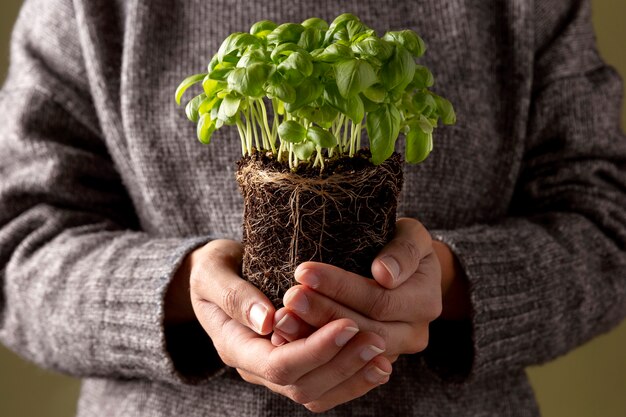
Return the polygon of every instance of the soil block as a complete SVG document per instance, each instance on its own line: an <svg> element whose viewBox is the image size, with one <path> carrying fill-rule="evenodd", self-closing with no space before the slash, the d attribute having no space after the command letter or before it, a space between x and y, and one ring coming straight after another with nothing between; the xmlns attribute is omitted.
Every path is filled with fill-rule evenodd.
<svg viewBox="0 0 626 417"><path fill-rule="evenodd" d="M398 153L376 167L369 161L370 153L365 149L352 158L345 157L327 161L321 174L319 168L300 167L295 173L268 154L257 153L242 159L238 164L237 179L244 198L243 242L244 249L242 275L264 292L277 308L281 306L284 292L295 284L294 271L299 264L306 261L324 262L364 276L371 277L371 262L383 246L392 238L395 228L397 201L402 185L402 160Z"/></svg>

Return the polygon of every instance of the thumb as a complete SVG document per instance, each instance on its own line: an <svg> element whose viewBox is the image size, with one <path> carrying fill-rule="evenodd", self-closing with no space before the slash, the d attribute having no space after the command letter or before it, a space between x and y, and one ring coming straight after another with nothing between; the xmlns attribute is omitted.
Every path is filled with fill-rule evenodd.
<svg viewBox="0 0 626 417"><path fill-rule="evenodd" d="M205 246L206 250L200 251L192 260L191 285L192 299L213 303L222 310L225 314L258 333L264 335L270 333L272 329L275 310L270 300L256 287L239 276L242 254L241 246L238 242L227 240L215 240Z"/></svg>
<svg viewBox="0 0 626 417"><path fill-rule="evenodd" d="M381 251L372 263L372 275L377 282L384 287L390 289L397 288L418 270L420 260L433 253L432 240L430 234L427 230L419 221L409 218L402 218L397 221L396 226L396 230L393 238Z"/></svg>

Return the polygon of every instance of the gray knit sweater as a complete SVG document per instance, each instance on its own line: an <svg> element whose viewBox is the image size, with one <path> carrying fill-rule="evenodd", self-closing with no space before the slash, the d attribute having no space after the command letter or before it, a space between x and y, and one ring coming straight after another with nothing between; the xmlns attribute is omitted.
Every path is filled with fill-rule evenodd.
<svg viewBox="0 0 626 417"><path fill-rule="evenodd" d="M434 322L429 349L421 354L403 356L395 364L391 381L363 397L326 413L333 416L536 416L538 410L523 367L553 359L617 324L625 316L626 218L626 140L619 130L621 80L598 58L587 1L579 0L351 0L262 0L26 0L13 37L10 74L0 96L0 339L10 348L39 365L85 378L78 408L78 416L308 416L306 409L261 387L250 385L220 362L207 336L194 324L165 333L162 323L164 289L186 253L214 237L240 239L242 203L233 176L239 149L235 130L221 129L214 137L215 146L205 147L196 142L194 128L173 101L174 88L184 76L200 71L228 33L244 30L255 20L300 21L313 15L329 19L350 10L380 33L390 29L414 28L430 45L423 62L436 74L436 91L452 100L458 113L458 125L437 130L435 150L424 164L408 167L398 215L415 217L454 249L469 279L473 312L471 323Z"/></svg>

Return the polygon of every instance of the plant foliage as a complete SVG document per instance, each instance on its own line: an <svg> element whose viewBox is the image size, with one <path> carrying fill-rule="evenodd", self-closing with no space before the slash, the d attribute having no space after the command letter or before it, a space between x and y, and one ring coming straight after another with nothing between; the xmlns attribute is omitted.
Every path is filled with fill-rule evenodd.
<svg viewBox="0 0 626 417"><path fill-rule="evenodd" d="M248 33L233 33L227 37L209 63L207 72L188 76L177 88L175 98L179 106L186 89L201 83L203 91L189 101L186 107L187 117L197 125L198 140L208 145L213 133L224 125L235 125L240 135L243 156L250 155L255 151L270 152L294 169L301 163L310 163L323 169L325 158L347 155L353 156L360 147L363 128L368 132L373 163L378 165L391 156L400 132L406 136L405 160L410 163L418 163L424 160L432 149L432 135L440 120L445 124L455 124L456 116L450 102L429 90L435 81L427 67L415 63L426 51L425 43L415 32L408 30L388 32L381 38L354 15L348 13L338 16L330 25L320 18L310 18L299 24L293 23L277 24L267 20L254 23Z"/></svg>

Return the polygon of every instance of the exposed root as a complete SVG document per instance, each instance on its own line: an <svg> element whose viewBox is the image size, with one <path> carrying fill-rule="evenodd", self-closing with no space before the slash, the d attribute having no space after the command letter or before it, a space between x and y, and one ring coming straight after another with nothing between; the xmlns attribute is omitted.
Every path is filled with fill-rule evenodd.
<svg viewBox="0 0 626 417"><path fill-rule="evenodd" d="M399 154L378 166L370 165L361 169L350 169L342 167L326 178L302 175L268 166L260 156L247 157L240 164L237 177L244 200L243 242L244 246L243 269L244 277L259 287L277 306L281 305L284 292L295 283L293 273L298 264L309 260L329 263L365 276L370 276L371 261L393 234L395 225L397 200L402 184L402 172Z"/></svg>

